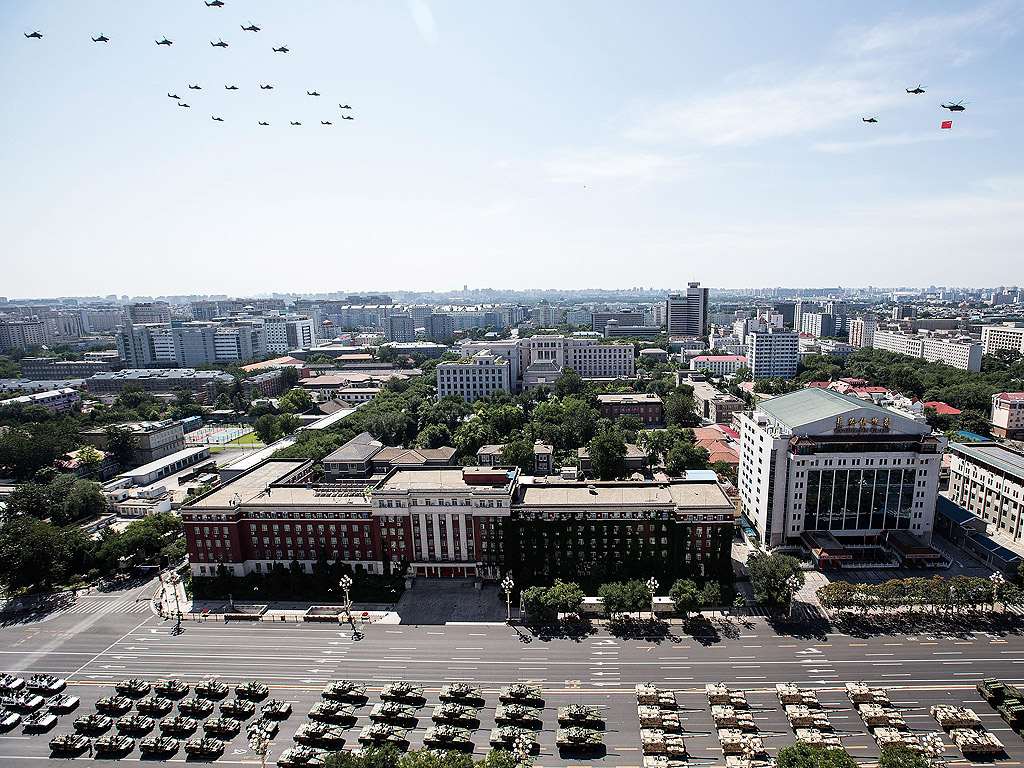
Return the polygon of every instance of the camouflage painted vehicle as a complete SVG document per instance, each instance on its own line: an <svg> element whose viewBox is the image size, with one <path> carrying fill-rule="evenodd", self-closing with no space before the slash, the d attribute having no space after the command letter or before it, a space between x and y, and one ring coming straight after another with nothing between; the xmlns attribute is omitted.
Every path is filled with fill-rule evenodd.
<svg viewBox="0 0 1024 768"><path fill-rule="evenodd" d="M339 701L323 700L316 703L307 714L310 720L331 724L352 724L355 720L355 712L352 704Z"/></svg>
<svg viewBox="0 0 1024 768"><path fill-rule="evenodd" d="M95 751L97 756L104 755L109 755L118 757L122 757L132 752L135 746L135 740L127 736L115 734L109 734L98 738L94 742Z"/></svg>
<svg viewBox="0 0 1024 768"><path fill-rule="evenodd" d="M139 741L139 747L142 754L148 757L168 757L173 755L178 751L179 743L176 739L172 738L156 736L147 736Z"/></svg>
<svg viewBox="0 0 1024 768"><path fill-rule="evenodd" d="M49 674L34 674L28 679L26 687L30 691L42 694L44 696L58 693L65 689L67 685L66 680Z"/></svg>
<svg viewBox="0 0 1024 768"><path fill-rule="evenodd" d="M484 700L481 688L465 683L453 683L444 685L441 689L439 697L442 702L454 702L473 705L482 705Z"/></svg>
<svg viewBox="0 0 1024 768"><path fill-rule="evenodd" d="M571 726L564 728L558 728L556 734L556 743L559 749L577 751L595 751L601 748L603 743L601 733L592 729Z"/></svg>
<svg viewBox="0 0 1024 768"><path fill-rule="evenodd" d="M115 690L119 695L135 698L141 698L149 694L151 687L150 682L137 678L133 678L120 681L114 684Z"/></svg>
<svg viewBox="0 0 1024 768"><path fill-rule="evenodd" d="M347 680L337 680L328 684L323 690L322 695L324 699L334 700L352 703L363 703L367 699L366 692L366 686Z"/></svg>
<svg viewBox="0 0 1024 768"><path fill-rule="evenodd" d="M21 690L25 687L25 679L12 674L5 673L0 675L0 692L11 693Z"/></svg>
<svg viewBox="0 0 1024 768"><path fill-rule="evenodd" d="M448 725L437 725L428 729L424 737L424 745L430 748L450 750L464 750L472 747L472 733L469 729Z"/></svg>
<svg viewBox="0 0 1024 768"><path fill-rule="evenodd" d="M224 743L218 739L211 738L189 739L185 744L185 751L189 758L195 758L203 760L210 760L215 759L224 753Z"/></svg>
<svg viewBox="0 0 1024 768"><path fill-rule="evenodd" d="M194 733L198 726L198 722L193 718L181 715L166 718L160 722L160 729L163 734L180 738L190 736Z"/></svg>
<svg viewBox="0 0 1024 768"><path fill-rule="evenodd" d="M213 712L215 705L213 701L193 695L178 702L178 710L181 714L197 718L205 718Z"/></svg>
<svg viewBox="0 0 1024 768"><path fill-rule="evenodd" d="M317 768L324 765L326 756L330 754L328 751L304 746L286 748L276 762L280 768Z"/></svg>
<svg viewBox="0 0 1024 768"><path fill-rule="evenodd" d="M442 702L434 708L431 718L434 723L453 725L468 728L476 728L479 724L478 711L475 707L460 703L452 702Z"/></svg>
<svg viewBox="0 0 1024 768"><path fill-rule="evenodd" d="M22 724L25 732L43 732L47 731L57 724L57 716L45 710L40 710L25 717Z"/></svg>
<svg viewBox="0 0 1024 768"><path fill-rule="evenodd" d="M269 738L273 738L278 733L279 727L278 721L261 716L247 725L246 729L247 735L251 735L257 732L261 732Z"/></svg>
<svg viewBox="0 0 1024 768"><path fill-rule="evenodd" d="M266 698L269 694L269 689L267 685L261 682L253 680L237 685L235 689L235 693L237 697L256 701L260 701Z"/></svg>
<svg viewBox="0 0 1024 768"><path fill-rule="evenodd" d="M387 744L392 744L397 747L405 749L408 745L407 730L398 726L391 725L384 723L372 723L361 730L357 738L358 742L365 746L381 746Z"/></svg>
<svg viewBox="0 0 1024 768"><path fill-rule="evenodd" d="M256 709L255 703L246 699L235 698L225 701L220 704L220 710L222 715L241 720L246 720L254 714Z"/></svg>
<svg viewBox="0 0 1024 768"><path fill-rule="evenodd" d="M603 730L604 722L600 708L576 704L560 707L557 714L558 724L564 727L574 726L594 730Z"/></svg>
<svg viewBox="0 0 1024 768"><path fill-rule="evenodd" d="M537 730L522 728L518 726L508 725L494 727L490 733L489 742L492 747L509 750L514 747L517 740L521 737L525 736L529 741L532 749L536 746Z"/></svg>
<svg viewBox="0 0 1024 768"><path fill-rule="evenodd" d="M183 681L175 678L159 679L154 685L154 691L159 695L169 699L176 700L188 695L189 691L189 685Z"/></svg>
<svg viewBox="0 0 1024 768"><path fill-rule="evenodd" d="M21 720L21 715L11 710L8 710L0 707L0 732L5 732L17 726Z"/></svg>
<svg viewBox="0 0 1024 768"><path fill-rule="evenodd" d="M0 695L0 706L12 710L20 712L30 712L34 711L43 705L45 701L42 696L27 691L23 691L19 693Z"/></svg>
<svg viewBox="0 0 1024 768"><path fill-rule="evenodd" d="M212 700L218 700L224 698L231 691L228 685L220 681L214 680L205 680L195 684L195 695L202 698Z"/></svg>
<svg viewBox="0 0 1024 768"><path fill-rule="evenodd" d="M170 712L173 708L173 702L169 699L154 694L139 700L136 704L137 711L142 714L157 717L162 717Z"/></svg>
<svg viewBox="0 0 1024 768"><path fill-rule="evenodd" d="M80 705L80 697L68 694L64 694L56 696L48 701L47 707L51 712L63 714L73 711Z"/></svg>
<svg viewBox="0 0 1024 768"><path fill-rule="evenodd" d="M385 685L381 694L382 701L395 701L407 703L419 702L421 703L425 700L423 688L404 681L399 681Z"/></svg>
<svg viewBox="0 0 1024 768"><path fill-rule="evenodd" d="M372 722L381 722L405 726L413 726L417 723L416 707L394 701L385 701L375 705L371 711L369 717Z"/></svg>
<svg viewBox="0 0 1024 768"><path fill-rule="evenodd" d="M294 741L300 744L327 749L334 751L340 750L345 743L344 732L342 728L324 723L305 723L299 727L294 735Z"/></svg>
<svg viewBox="0 0 1024 768"><path fill-rule="evenodd" d="M292 706L290 702L273 699L265 702L261 708L260 713L262 718L277 720L283 720L288 718L292 711Z"/></svg>
<svg viewBox="0 0 1024 768"><path fill-rule="evenodd" d="M54 754L69 755L78 755L85 751L89 745L89 739L80 734L72 733L65 733L54 737L49 742L50 749Z"/></svg>
<svg viewBox="0 0 1024 768"><path fill-rule="evenodd" d="M97 734L106 732L114 725L114 721L112 717L98 713L92 713L77 718L74 722L74 726L76 731L87 734Z"/></svg>
<svg viewBox="0 0 1024 768"><path fill-rule="evenodd" d="M116 695L104 697L98 700L95 705L98 712L106 714L119 715L123 714L131 710L133 705L132 700L125 696Z"/></svg>
<svg viewBox="0 0 1024 768"><path fill-rule="evenodd" d="M501 688L499 694L499 699L501 703L515 703L538 707L544 707L544 702L540 687L523 684L512 684Z"/></svg>
<svg viewBox="0 0 1024 768"><path fill-rule="evenodd" d="M495 714L495 720L500 725L517 725L521 727L529 727L533 725L539 725L541 721L541 710L537 708L515 703L498 705Z"/></svg>
<svg viewBox="0 0 1024 768"><path fill-rule="evenodd" d="M140 714L126 714L117 720L116 725L118 732L123 733L137 735L144 735L149 733L155 726L155 720L151 717Z"/></svg>
<svg viewBox="0 0 1024 768"><path fill-rule="evenodd" d="M213 718L206 721L203 725L204 734L226 741L228 741L235 737L241 730L241 722L233 718Z"/></svg>

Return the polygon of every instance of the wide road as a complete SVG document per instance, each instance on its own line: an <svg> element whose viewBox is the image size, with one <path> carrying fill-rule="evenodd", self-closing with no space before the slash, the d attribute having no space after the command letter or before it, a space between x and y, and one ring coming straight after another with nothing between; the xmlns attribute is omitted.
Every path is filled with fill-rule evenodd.
<svg viewBox="0 0 1024 768"><path fill-rule="evenodd" d="M936 729L925 707L939 701L968 703L1008 746L1008 765L1024 760L1024 745L973 692L974 682L985 675L1019 682L1024 676L1024 640L1016 634L911 635L862 637L835 634L813 639L778 635L763 619L721 623L713 635L690 636L677 627L663 637L620 637L601 629L573 637L543 637L523 628L486 624L416 626L371 624L356 638L348 627L328 624L186 622L177 634L172 623L137 608L135 601L155 592L155 582L124 594L81 597L75 607L34 624L7 626L0 630L0 670L20 673L47 672L66 677L88 713L97 698L112 691L112 682L127 677L157 678L176 675L192 683L212 675L230 683L257 678L272 686L274 696L295 702L296 711L277 740L275 755L284 747L327 681L343 677L369 684L372 704L382 684L399 678L425 685L428 705L436 703L436 691L444 682L465 681L480 685L489 693L475 741L477 756L485 749L499 685L520 681L541 684L548 699L539 765L580 765L580 758L560 756L554 746L554 707L579 701L604 706L608 714L607 755L585 764L640 766L638 726L633 685L650 681L679 691L680 704L694 708L689 729L707 734L694 740L690 750L722 763L703 692L704 683L722 681L753 692L765 730L775 734L772 750L793 742L773 691L776 682L793 682L821 690L822 700L839 708L837 724L850 729L850 747L864 751L856 756L868 759L878 754L842 691L843 683L857 679L892 688L923 731ZM48 754L45 736L25 737L20 728L0 737L0 761L40 758ZM233 742L221 763L252 760L241 737ZM429 722L429 705L410 741L417 747ZM67 731L74 716L63 716L54 733ZM351 743L359 729L349 730Z"/></svg>

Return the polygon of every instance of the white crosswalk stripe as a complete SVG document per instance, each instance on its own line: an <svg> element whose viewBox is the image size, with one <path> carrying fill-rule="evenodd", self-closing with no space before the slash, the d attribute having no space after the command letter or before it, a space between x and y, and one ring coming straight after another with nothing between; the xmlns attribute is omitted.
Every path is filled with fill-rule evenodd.
<svg viewBox="0 0 1024 768"><path fill-rule="evenodd" d="M94 599L92 600L80 600L66 610L59 612L65 615L88 615L102 611L106 612L124 614L140 614L150 611L149 599L144 599L137 601L133 599L126 599L118 601L112 604L110 600Z"/></svg>

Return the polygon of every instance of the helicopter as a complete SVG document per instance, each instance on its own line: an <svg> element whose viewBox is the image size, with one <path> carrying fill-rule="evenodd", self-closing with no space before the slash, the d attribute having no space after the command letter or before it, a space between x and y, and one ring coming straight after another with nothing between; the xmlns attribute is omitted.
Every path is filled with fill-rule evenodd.
<svg viewBox="0 0 1024 768"><path fill-rule="evenodd" d="M877 117L871 117L869 118L862 118L862 121L866 123L876 123L878 122Z"/></svg>
<svg viewBox="0 0 1024 768"><path fill-rule="evenodd" d="M242 30L245 31L259 32L261 28L257 26L251 22L249 22L249 26L241 26Z"/></svg>
<svg viewBox="0 0 1024 768"><path fill-rule="evenodd" d="M320 94L314 90L315 91L309 92L311 91L307 91L307 95L312 96L319 96Z"/></svg>
<svg viewBox="0 0 1024 768"><path fill-rule="evenodd" d="M273 89L273 85L269 84L261 84L259 89L266 90L271 90Z"/></svg>
<svg viewBox="0 0 1024 768"><path fill-rule="evenodd" d="M190 108L190 105L186 104L188 103L178 102L177 106L185 108Z"/></svg>
<svg viewBox="0 0 1024 768"><path fill-rule="evenodd" d="M963 104L962 100L956 103L945 104L941 104L940 106L947 109L951 112L960 112L965 111L966 107Z"/></svg>
<svg viewBox="0 0 1024 768"><path fill-rule="evenodd" d="M289 52L289 48L285 45L276 48L272 48L273 53L274 52L287 53Z"/></svg>
<svg viewBox="0 0 1024 768"><path fill-rule="evenodd" d="M294 126L301 126L301 122L291 121L290 120L290 124Z"/></svg>
<svg viewBox="0 0 1024 768"><path fill-rule="evenodd" d="M925 90L923 86L919 84L916 88L912 89L905 89L907 94L921 94L925 92Z"/></svg>
<svg viewBox="0 0 1024 768"><path fill-rule="evenodd" d="M94 42L100 42L105 43L110 40L105 35L101 33L100 36L90 39Z"/></svg>
<svg viewBox="0 0 1024 768"><path fill-rule="evenodd" d="M224 86L226 90L239 90L239 88L235 85L226 85Z"/></svg>
<svg viewBox="0 0 1024 768"><path fill-rule="evenodd" d="M339 108L344 109L352 109L352 107L346 104L344 105L339 104Z"/></svg>
<svg viewBox="0 0 1024 768"><path fill-rule="evenodd" d="M42 39L43 35L40 31L34 31L30 33L27 32L23 34L25 37L30 39L33 38L38 39Z"/></svg>
<svg viewBox="0 0 1024 768"><path fill-rule="evenodd" d="M321 125L332 125L332 122L330 121L321 121Z"/></svg>
<svg viewBox="0 0 1024 768"><path fill-rule="evenodd" d="M343 114L342 119L349 120L354 120L354 117L345 115L344 116Z"/></svg>
<svg viewBox="0 0 1024 768"><path fill-rule="evenodd" d="M220 122L223 122L223 118L212 116L212 120Z"/></svg>
<svg viewBox="0 0 1024 768"><path fill-rule="evenodd" d="M226 4L221 0L211 0L211 2L205 2L206 7L222 7Z"/></svg>
<svg viewBox="0 0 1024 768"><path fill-rule="evenodd" d="M219 38L217 43L211 42L211 46L225 48L229 47L229 44L220 39Z"/></svg>
<svg viewBox="0 0 1024 768"><path fill-rule="evenodd" d="M269 126L269 124L268 122L258 121L258 125L265 126Z"/></svg>
<svg viewBox="0 0 1024 768"><path fill-rule="evenodd" d="M168 93L167 95L168 97L176 100L180 100L181 97L175 94Z"/></svg>
<svg viewBox="0 0 1024 768"><path fill-rule="evenodd" d="M164 45L168 46L173 45L173 41L171 41L165 37L163 39L155 41L157 45Z"/></svg>
<svg viewBox="0 0 1024 768"><path fill-rule="evenodd" d="M202 89L200 85L196 84L197 85L188 85L188 88L192 90L200 90Z"/></svg>

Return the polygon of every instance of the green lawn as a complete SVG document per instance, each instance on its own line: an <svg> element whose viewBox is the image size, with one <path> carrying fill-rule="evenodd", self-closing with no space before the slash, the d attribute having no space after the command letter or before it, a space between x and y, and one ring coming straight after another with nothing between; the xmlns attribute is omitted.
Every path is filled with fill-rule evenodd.
<svg viewBox="0 0 1024 768"><path fill-rule="evenodd" d="M254 432L251 432L223 445L226 447L231 446L241 446L245 447L262 446L263 444L257 437Z"/></svg>

